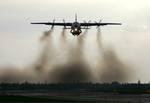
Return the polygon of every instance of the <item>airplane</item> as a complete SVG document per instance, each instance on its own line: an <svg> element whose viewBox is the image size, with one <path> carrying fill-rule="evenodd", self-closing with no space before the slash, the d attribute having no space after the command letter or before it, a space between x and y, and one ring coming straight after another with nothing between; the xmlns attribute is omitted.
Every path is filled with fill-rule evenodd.
<svg viewBox="0 0 150 103"><path fill-rule="evenodd" d="M101 26L110 25L121 25L121 23L101 23L101 19L100 22L96 23L98 22L89 23L92 21L86 22L85 20L83 23L79 23L77 20L77 15L75 15L75 22L71 23L72 22L65 22L64 18L62 23L58 22L57 21L56 23L54 18L53 22L40 22L30 23L33 24L38 24L51 25L53 29L54 26L63 26L64 28L62 29L71 29L70 32L71 33L75 36L75 35L79 36L82 32L81 28L82 29L91 29L89 27L93 26L97 26L97 27Z"/></svg>

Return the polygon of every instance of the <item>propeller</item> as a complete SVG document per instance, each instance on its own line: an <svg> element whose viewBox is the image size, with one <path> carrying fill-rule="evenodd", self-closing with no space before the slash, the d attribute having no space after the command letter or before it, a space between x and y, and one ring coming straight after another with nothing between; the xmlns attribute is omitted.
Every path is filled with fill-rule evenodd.
<svg viewBox="0 0 150 103"><path fill-rule="evenodd" d="M100 19L99 22L95 21L93 22L97 23L101 23L102 21L102 19Z"/></svg>
<svg viewBox="0 0 150 103"><path fill-rule="evenodd" d="M100 24L102 21L102 19L100 19L99 22Z"/></svg>
<svg viewBox="0 0 150 103"><path fill-rule="evenodd" d="M90 19L88 22L84 20L83 22L86 23L90 23L91 21ZM87 26L84 27L87 28L88 28L88 24Z"/></svg>
<svg viewBox="0 0 150 103"><path fill-rule="evenodd" d="M54 17L53 21L53 25L50 27L53 28L54 27L55 19Z"/></svg>
<svg viewBox="0 0 150 103"><path fill-rule="evenodd" d="M66 23L65 20L66 19L63 19L63 23L65 24ZM64 26L64 30L66 27L66 25L64 25Z"/></svg>
<svg viewBox="0 0 150 103"><path fill-rule="evenodd" d="M55 17L53 20L53 23L55 23Z"/></svg>
<svg viewBox="0 0 150 103"><path fill-rule="evenodd" d="M82 22L87 23L85 20Z"/></svg>
<svg viewBox="0 0 150 103"><path fill-rule="evenodd" d="M102 21L102 19L100 19L99 22L94 21L96 22L94 23L96 23L100 24ZM99 25L95 28L99 28L100 25Z"/></svg>
<svg viewBox="0 0 150 103"><path fill-rule="evenodd" d="M84 20L83 22L86 23L90 23L91 21L90 19L88 22Z"/></svg>
<svg viewBox="0 0 150 103"><path fill-rule="evenodd" d="M65 19L63 19L63 23L65 23Z"/></svg>

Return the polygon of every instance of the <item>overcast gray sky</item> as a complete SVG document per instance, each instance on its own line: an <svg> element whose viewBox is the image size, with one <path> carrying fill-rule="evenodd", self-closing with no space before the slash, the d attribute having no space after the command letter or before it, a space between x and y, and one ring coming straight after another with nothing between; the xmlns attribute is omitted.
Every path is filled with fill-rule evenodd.
<svg viewBox="0 0 150 103"><path fill-rule="evenodd" d="M57 22L62 22L62 19L65 19L66 21L73 22L75 13L79 14L78 15L78 19L81 23L84 20L89 20L98 21L101 19L105 22L120 22L124 25L120 26L112 26L102 27L102 33L103 39L107 45L113 46L116 50L118 54L124 61L129 62L133 67L133 72L137 73L133 80L141 79L144 83L150 81L150 48L150 12L149 14L150 6L150 0L0 0L0 65L3 66L8 65L23 66L32 63L33 59L38 53L39 48L39 44L38 40L42 34L42 32L49 29L49 26L39 25L30 25L30 22L51 21L55 18ZM88 34L89 38L93 38L92 34L96 33L96 29L92 28ZM56 35L61 32L59 27L55 32ZM94 41L94 39L90 39L88 40ZM72 35L68 33L68 35Z"/></svg>

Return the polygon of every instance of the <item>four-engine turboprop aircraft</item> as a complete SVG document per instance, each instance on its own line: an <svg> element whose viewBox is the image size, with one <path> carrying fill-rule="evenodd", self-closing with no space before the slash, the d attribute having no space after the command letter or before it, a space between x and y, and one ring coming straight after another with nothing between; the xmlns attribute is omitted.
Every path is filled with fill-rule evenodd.
<svg viewBox="0 0 150 103"><path fill-rule="evenodd" d="M121 25L121 23L101 23L101 19L99 23L95 22L94 23L90 23L90 20L89 22L85 22L85 20L83 23L79 23L77 20L77 15L75 15L75 22L71 23L72 22L65 22L65 21L64 19L62 23L58 22L57 21L56 23L54 18L53 22L44 22L30 23L33 24L38 24L51 25L52 27L57 26L63 26L65 30L66 29L72 29L70 31L74 36L77 35L77 36L81 34L80 33L83 31L80 29L89 29L89 27L93 26L97 26L97 27L101 26L110 25Z"/></svg>

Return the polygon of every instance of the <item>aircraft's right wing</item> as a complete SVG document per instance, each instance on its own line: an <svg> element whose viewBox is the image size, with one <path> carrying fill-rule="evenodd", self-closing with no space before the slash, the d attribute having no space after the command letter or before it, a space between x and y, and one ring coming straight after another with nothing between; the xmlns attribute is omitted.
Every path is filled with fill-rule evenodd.
<svg viewBox="0 0 150 103"><path fill-rule="evenodd" d="M81 26L98 26L111 25L121 25L121 23L81 23Z"/></svg>
<svg viewBox="0 0 150 103"><path fill-rule="evenodd" d="M42 24L46 25L59 26L71 26L73 24L71 23L59 23L47 22L36 22L34 23L30 23L33 24Z"/></svg>

